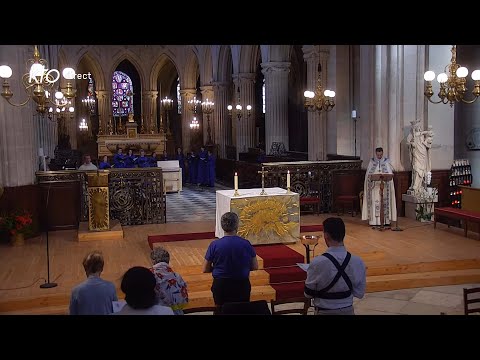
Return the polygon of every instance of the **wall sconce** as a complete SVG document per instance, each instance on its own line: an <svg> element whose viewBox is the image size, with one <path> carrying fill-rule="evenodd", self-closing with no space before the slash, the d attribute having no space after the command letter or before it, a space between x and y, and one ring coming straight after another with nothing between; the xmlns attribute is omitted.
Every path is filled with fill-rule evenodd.
<svg viewBox="0 0 480 360"><path fill-rule="evenodd" d="M12 103L10 99L15 95L10 89L10 85L8 79L12 76L13 72L9 65L0 65L0 77L4 79L2 89L1 95L10 105L18 107L24 106L32 99L37 103L36 111L43 115L49 111L49 105L57 106L57 100L64 98L70 102L75 96L76 91L73 88L71 80L75 79L75 71L71 68L67 68L63 69L62 74L67 81L66 88L62 90L58 87L58 91L54 91L56 83L60 78L60 72L56 69L48 69L48 65L46 60L41 58L37 46L34 47L33 59L27 60L27 66L29 65L29 72L22 76L22 82L28 97L23 103L18 104Z"/></svg>
<svg viewBox="0 0 480 360"><path fill-rule="evenodd" d="M438 95L440 101L432 101L431 97L433 97L432 82L435 78L435 73L432 71L425 72L424 79L426 82L424 94L430 102L436 104L441 103L445 104L450 103L451 108L455 102L461 102L470 104L476 101L480 95L480 70L475 70L471 73L471 77L474 82L474 88L472 91L474 98L471 100L465 100L464 96L467 89L465 85L468 73L468 69L456 63L456 46L453 44L451 51L452 55L450 64L445 67L445 72L438 75L437 80L441 86Z"/></svg>
<svg viewBox="0 0 480 360"><path fill-rule="evenodd" d="M237 91L237 105L235 106L235 110L233 110L233 106L231 105L227 105L228 114L230 117L235 116L237 117L239 121L241 120L242 116L242 111L243 107L240 103L240 89L238 86ZM246 107L247 111L247 119L251 116L251 112L252 106L248 104Z"/></svg>

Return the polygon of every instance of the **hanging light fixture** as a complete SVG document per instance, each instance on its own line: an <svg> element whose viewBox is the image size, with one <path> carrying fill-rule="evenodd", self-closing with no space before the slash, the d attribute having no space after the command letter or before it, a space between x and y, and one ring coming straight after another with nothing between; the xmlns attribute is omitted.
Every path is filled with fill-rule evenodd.
<svg viewBox="0 0 480 360"><path fill-rule="evenodd" d="M331 111L335 105L334 99L335 95L336 95L334 91L328 89L324 90L322 85L321 76L321 66L319 63L318 67L318 71L317 86L315 91L306 90L304 93L305 100L304 107L309 111Z"/></svg>
<svg viewBox="0 0 480 360"><path fill-rule="evenodd" d="M237 105L236 103L235 108L234 110L232 105L227 105L228 114L230 117L235 116L237 117L239 121L241 120L242 116L242 111L243 107L240 102L240 89L241 88L237 87ZM247 111L247 120L251 115L251 111L252 107L249 103L246 107Z"/></svg>
<svg viewBox="0 0 480 360"><path fill-rule="evenodd" d="M464 97L467 90L466 85L466 79L469 72L467 68L456 63L456 45L452 45L451 51L452 55L450 63L445 68L443 73L441 73L437 76L437 80L440 85L440 89L438 94L439 100L434 102L431 98L433 95L432 82L435 78L435 73L430 70L424 73L424 80L426 81L424 94L430 102L436 104L441 103L445 104L449 103L451 108L455 102L461 102L470 104L476 101L480 95L480 70L475 70L471 73L471 77L474 82L474 87L472 91L474 98L469 100L465 99Z"/></svg>
<svg viewBox="0 0 480 360"><path fill-rule="evenodd" d="M210 119L210 115L213 113L214 109L214 103L207 98L206 101L202 102L201 105L202 113L207 115L207 138L206 145L212 145L213 143L211 135Z"/></svg>
<svg viewBox="0 0 480 360"><path fill-rule="evenodd" d="M193 130L195 130L199 129L199 123L196 117L197 116L194 116L190 124L190 128Z"/></svg>
<svg viewBox="0 0 480 360"><path fill-rule="evenodd" d="M79 125L79 129L81 132L85 132L88 131L89 128L87 123L85 119L86 118L82 118L82 119Z"/></svg>
<svg viewBox="0 0 480 360"><path fill-rule="evenodd" d="M0 65L0 76L3 80L1 96L12 106L20 107L26 105L32 98L37 105L35 110L42 115L51 111L49 105L56 107L60 104L63 98L67 100L66 104L74 98L76 92L73 88L71 80L75 79L75 70L71 68L67 68L63 69L62 74L67 81L66 88L62 89L54 90L57 82L60 78L60 72L56 69L49 69L47 61L41 58L37 46L34 47L33 59L27 60L27 66L30 71L22 76L22 83L28 98L23 103L15 104L11 100L14 94L10 89L10 85L8 80L13 74L11 67L7 65Z"/></svg>

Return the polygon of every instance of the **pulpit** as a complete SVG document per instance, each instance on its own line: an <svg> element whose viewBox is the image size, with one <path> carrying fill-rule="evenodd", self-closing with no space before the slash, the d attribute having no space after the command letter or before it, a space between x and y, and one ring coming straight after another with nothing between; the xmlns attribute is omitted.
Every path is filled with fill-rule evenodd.
<svg viewBox="0 0 480 360"><path fill-rule="evenodd" d="M380 222L381 226L380 229L383 229L385 224L384 201L383 202L384 195L384 191L385 183L393 180L393 174L387 173L375 173L369 175L369 180L373 182L375 181L379 181L380 183L379 196L380 194Z"/></svg>
<svg viewBox="0 0 480 360"><path fill-rule="evenodd" d="M300 230L300 221L299 194L294 192L288 192L284 189L276 187L263 189L259 188L249 189L238 189L238 196L234 196L234 190L220 190L216 192L216 225L215 236L220 238L224 236L224 232L221 226L221 218L223 214L230 211L236 213L239 217L239 221L238 235L250 241L251 245L264 244L293 243L298 241ZM259 195L264 189L267 195Z"/></svg>
<svg viewBox="0 0 480 360"><path fill-rule="evenodd" d="M88 204L89 214L88 225L90 231L105 231L110 230L109 203L109 196L108 179L109 171L105 170L101 172L87 172L87 182L88 186L87 190L88 196Z"/></svg>

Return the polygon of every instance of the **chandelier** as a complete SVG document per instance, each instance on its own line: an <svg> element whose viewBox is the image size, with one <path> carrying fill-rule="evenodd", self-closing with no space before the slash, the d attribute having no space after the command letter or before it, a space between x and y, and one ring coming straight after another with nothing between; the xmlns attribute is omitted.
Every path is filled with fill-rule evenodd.
<svg viewBox="0 0 480 360"><path fill-rule="evenodd" d="M240 106L240 89L238 86L237 91L237 104L234 110L232 105L228 105L227 107L228 113L230 117L235 116L237 117L239 121L241 120L242 116L242 110L243 108L241 104ZM247 111L247 120L251 115L251 111L252 107L249 103L246 107Z"/></svg>
<svg viewBox="0 0 480 360"><path fill-rule="evenodd" d="M173 108L173 99L171 99L167 97L165 97L165 98L161 100L163 109L164 109L165 113L166 121L167 132L167 136L170 140L172 134L171 134L169 118L169 113ZM161 123L161 131L163 131L163 123Z"/></svg>
<svg viewBox="0 0 480 360"><path fill-rule="evenodd" d="M318 76L316 90L314 91L306 90L304 93L305 100L304 107L309 111L320 111L324 110L328 112L332 110L335 105L334 99L335 95L334 91L328 89L324 90L321 81L321 67L319 63L318 71L319 75Z"/></svg>
<svg viewBox="0 0 480 360"><path fill-rule="evenodd" d="M81 132L85 132L88 131L89 127L88 128L88 124L85 119L86 118L82 118L82 119L79 125L79 129Z"/></svg>
<svg viewBox="0 0 480 360"><path fill-rule="evenodd" d="M189 110L193 112L195 114L197 113L197 109L199 105L200 107L201 102L199 99L198 101L195 95L193 98L193 99L188 100L187 103Z"/></svg>
<svg viewBox="0 0 480 360"><path fill-rule="evenodd" d="M195 130L199 129L199 123L196 117L197 116L194 116L190 124L190 128L193 130Z"/></svg>
<svg viewBox="0 0 480 360"><path fill-rule="evenodd" d="M95 114L96 111L95 110L96 101L95 97L90 94L88 94L86 98L82 99L82 104L88 108L91 114Z"/></svg>
<svg viewBox="0 0 480 360"><path fill-rule="evenodd" d="M203 102L201 104L202 113L207 115L207 138L206 145L212 145L213 143L211 135L210 119L210 115L211 115L214 109L214 103L208 100L208 98Z"/></svg>
<svg viewBox="0 0 480 360"><path fill-rule="evenodd" d="M471 73L471 77L474 82L474 88L472 91L474 98L470 100L463 99L467 90L466 85L466 78L468 74L468 69L457 64L456 59L456 46L453 44L451 51L452 55L450 64L447 65L444 70L445 72L441 73L437 76L437 80L440 85L440 89L438 94L439 100L434 102L431 98L433 95L432 82L435 78L435 73L432 71L425 72L424 79L426 82L424 94L430 102L436 104L441 103L445 104L450 103L451 108L455 102L461 102L469 104L475 102L480 95L480 70L475 70Z"/></svg>
<svg viewBox="0 0 480 360"><path fill-rule="evenodd" d="M17 104L10 101L14 94L10 89L10 85L8 79L12 76L13 72L9 65L0 65L0 77L4 79L2 91L0 94L8 103L14 106L19 107L26 105L32 98L37 105L35 110L40 114L50 113L50 105L56 108L71 104L71 100L75 97L75 89L73 89L71 80L75 79L75 71L71 68L67 68L63 69L62 74L67 81L66 88L55 91L56 82L60 79L60 72L56 69L49 69L46 60L41 58L37 46L34 47L33 59L27 60L27 67L30 71L22 76L22 83L28 98L23 103Z"/></svg>

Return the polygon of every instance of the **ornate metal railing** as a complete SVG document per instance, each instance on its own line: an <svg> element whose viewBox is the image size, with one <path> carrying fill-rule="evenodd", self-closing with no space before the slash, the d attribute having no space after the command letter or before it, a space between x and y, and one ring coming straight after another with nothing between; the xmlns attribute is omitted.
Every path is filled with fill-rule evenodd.
<svg viewBox="0 0 480 360"><path fill-rule="evenodd" d="M164 192L163 175L161 168L137 168L135 169L113 169L109 170L109 180L108 184L109 188L110 218L119 220L122 225L133 225L159 223L166 223L166 197ZM88 187L86 173L83 171L49 171L36 173L38 183L56 183L76 181L80 183L81 190L80 209L80 221L88 221L88 196L87 189Z"/></svg>
<svg viewBox="0 0 480 360"><path fill-rule="evenodd" d="M291 181L291 190L300 194L300 197L314 197L318 196L320 200L320 211L325 212L331 212L332 208L332 174L333 170L361 169L362 160L338 160L334 161L318 161L312 162L308 161L292 162L279 162L263 163L264 168L267 172L265 176L265 187L281 187L286 189L286 185L287 171L290 171Z"/></svg>

